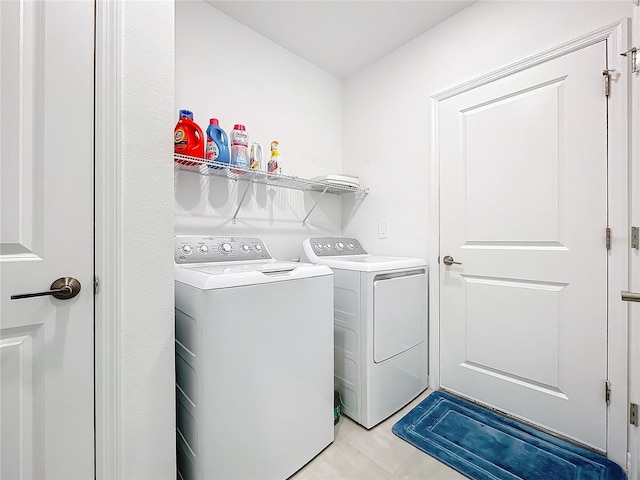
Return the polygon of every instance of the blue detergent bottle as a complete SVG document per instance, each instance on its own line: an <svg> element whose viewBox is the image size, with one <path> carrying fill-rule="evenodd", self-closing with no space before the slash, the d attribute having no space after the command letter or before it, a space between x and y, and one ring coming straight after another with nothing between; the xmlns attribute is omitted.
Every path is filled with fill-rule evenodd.
<svg viewBox="0 0 640 480"><path fill-rule="evenodd" d="M230 164L230 158L227 134L224 131L219 125L218 119L214 118L210 118L210 124L206 131L207 138L205 152L205 159L208 161L214 161L219 163ZM208 167L217 169L222 167L213 165L209 163Z"/></svg>

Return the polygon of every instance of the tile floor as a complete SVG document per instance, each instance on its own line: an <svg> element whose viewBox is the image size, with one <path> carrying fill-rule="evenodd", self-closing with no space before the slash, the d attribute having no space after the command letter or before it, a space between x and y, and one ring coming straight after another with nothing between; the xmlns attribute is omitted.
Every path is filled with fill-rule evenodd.
<svg viewBox="0 0 640 480"><path fill-rule="evenodd" d="M335 428L335 441L294 475L290 480L372 480L393 479L416 480L454 480L467 478L397 437L390 431L393 425L432 391L427 390L403 409L369 431L343 415Z"/></svg>

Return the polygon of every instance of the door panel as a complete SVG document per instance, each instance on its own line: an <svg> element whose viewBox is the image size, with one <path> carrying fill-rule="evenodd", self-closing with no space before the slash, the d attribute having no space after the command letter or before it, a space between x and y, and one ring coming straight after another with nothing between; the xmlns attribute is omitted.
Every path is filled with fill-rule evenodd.
<svg viewBox="0 0 640 480"><path fill-rule="evenodd" d="M44 58L42 32L38 30L43 15L42 8L33 2L11 1L0 4L1 29L0 34L1 62L0 104L2 108L2 120L0 124L0 150L2 157L0 169L0 185L2 189L2 200L0 204L0 254L5 259L18 255L39 259L43 247L44 219L42 181L43 173L41 152L33 152L36 147L33 136L39 130L38 123L42 121L44 115L40 80L42 76L41 68Z"/></svg>
<svg viewBox="0 0 640 480"><path fill-rule="evenodd" d="M58 2L12 1L0 3L0 184L1 188L0 209L0 402L0 477L4 479L25 478L92 478L94 474L93 289L93 43L94 2ZM10 295L46 291L55 279L67 276L75 277L82 285L81 293L69 301L46 296L13 300Z"/></svg>
<svg viewBox="0 0 640 480"><path fill-rule="evenodd" d="M559 170L561 166L559 159L558 105L561 94L562 82L537 85L523 91L516 91L506 96L468 107L461 112L462 134L465 141L465 158L467 223L466 242L476 245L485 244L491 246L496 242L529 245L533 242L557 242L559 233L558 205L559 195ZM504 126L508 126L507 135Z"/></svg>
<svg viewBox="0 0 640 480"><path fill-rule="evenodd" d="M607 175L606 98L603 93L602 69L606 68L606 43L601 42L441 101L439 109L441 256L451 255L462 265L440 265L441 291L441 386L604 451L606 447L606 406L603 393L607 372L607 254L604 242L607 220Z"/></svg>
<svg viewBox="0 0 640 480"><path fill-rule="evenodd" d="M509 281L465 276L465 304L475 306L467 312L467 325L466 330L467 346L465 366L480 370L484 369L493 374L501 374L507 379L540 388L555 389L559 388L558 353L559 295L563 286L538 283Z"/></svg>
<svg viewBox="0 0 640 480"><path fill-rule="evenodd" d="M43 390L42 366L35 354L42 342L41 328L21 329L0 340L0 373L3 387L0 391L0 401L3 408L0 412L2 425L0 432L0 457L3 461L0 465L0 476L7 479L22 478L34 478L35 450L31 441L34 437L43 436L42 428L44 424L42 416L43 405L35 405L34 393ZM20 462L14 461L21 458Z"/></svg>

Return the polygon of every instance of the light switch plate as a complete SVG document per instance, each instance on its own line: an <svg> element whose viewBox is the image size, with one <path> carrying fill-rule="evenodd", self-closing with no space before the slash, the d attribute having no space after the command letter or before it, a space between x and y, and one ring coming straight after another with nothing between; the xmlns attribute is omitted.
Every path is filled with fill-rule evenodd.
<svg viewBox="0 0 640 480"><path fill-rule="evenodd" d="M378 238L380 239L384 239L389 238L389 223L385 221L386 222L380 222L378 225Z"/></svg>

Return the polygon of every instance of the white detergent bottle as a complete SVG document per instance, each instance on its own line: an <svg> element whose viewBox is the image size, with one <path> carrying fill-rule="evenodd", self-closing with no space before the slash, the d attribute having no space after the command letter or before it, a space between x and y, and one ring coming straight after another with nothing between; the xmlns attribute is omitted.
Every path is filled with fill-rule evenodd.
<svg viewBox="0 0 640 480"><path fill-rule="evenodd" d="M231 170L237 173L244 173L249 166L248 136L244 125L236 124L230 135L230 159L231 165L239 167L246 170Z"/></svg>

